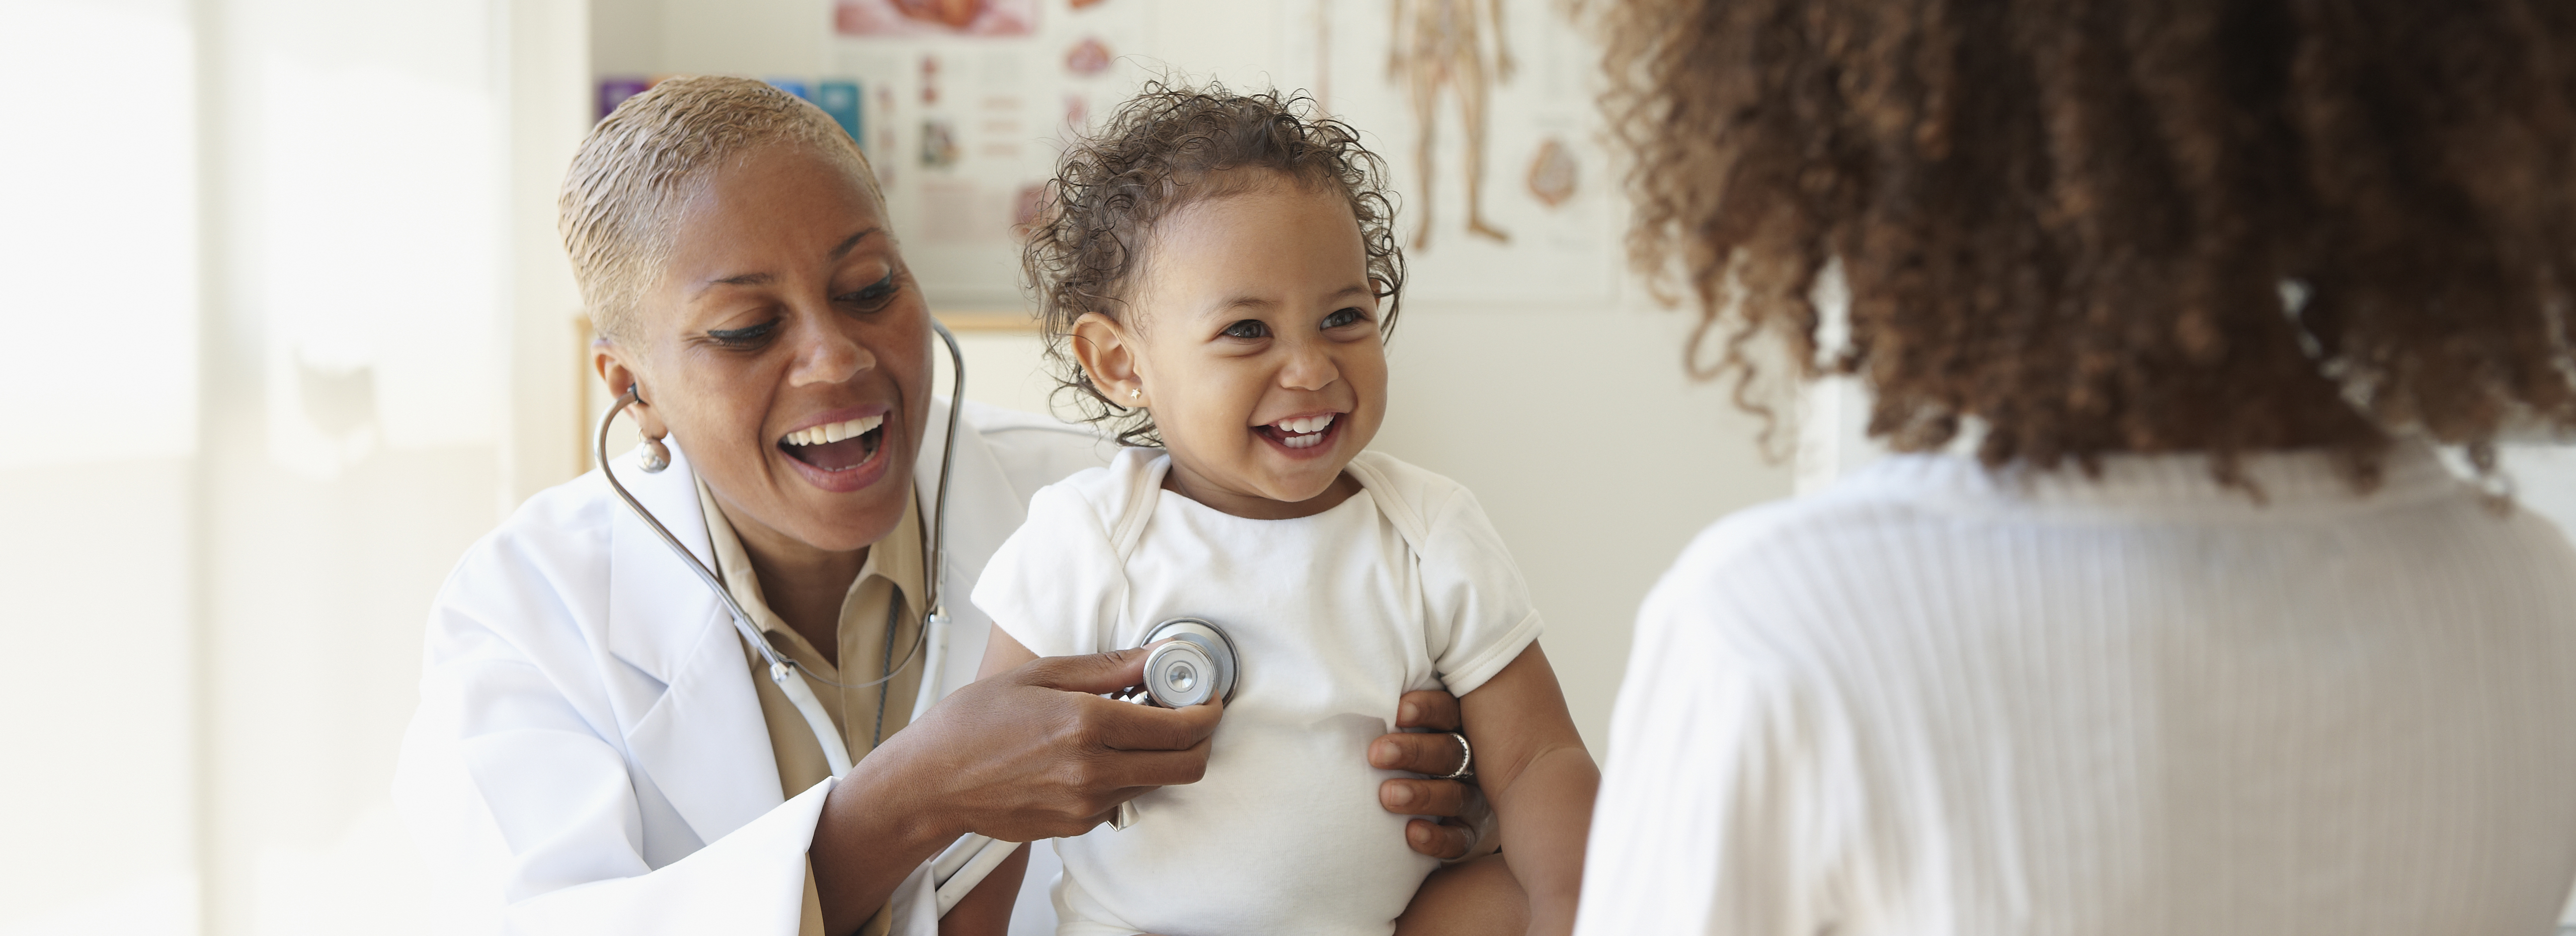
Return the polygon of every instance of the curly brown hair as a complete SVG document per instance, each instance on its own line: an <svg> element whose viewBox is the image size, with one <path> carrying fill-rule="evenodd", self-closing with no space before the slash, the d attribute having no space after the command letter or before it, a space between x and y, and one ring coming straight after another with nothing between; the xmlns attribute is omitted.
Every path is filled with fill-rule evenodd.
<svg viewBox="0 0 2576 936"><path fill-rule="evenodd" d="M1764 413L1751 346L1784 339L1801 375L1859 374L1875 391L1869 432L1906 451L1943 446L1976 420L1985 464L2095 465L2102 453L2206 451L2227 479L2247 451L2330 448L2366 489L2393 434L2415 433L2461 447L2490 475L2498 432L2576 427L2567 315L2576 290L2576 4L2522 0L1613 0L1605 19L1612 133L1634 150L1632 260L1651 277L1679 272L1703 317L1685 356L1698 377L1735 373L1737 402ZM1836 261L1849 294L1849 343L1819 361L1816 285Z"/></svg>
<svg viewBox="0 0 2576 936"><path fill-rule="evenodd" d="M1109 425L1123 444L1161 445L1160 434L1145 411L1121 406L1094 387L1069 348L1073 325L1093 311L1125 324L1123 294L1138 269L1156 222L1183 206L1269 184L1255 169L1276 173L1309 190L1337 191L1347 196L1365 252L1368 274L1384 304L1380 320L1381 340L1392 336L1405 268L1394 230L1394 208L1381 159L1363 147L1351 126L1322 115L1312 99L1301 92L1237 94L1214 82L1201 88L1151 81L1120 107L1102 130L1075 143L1060 157L1055 178L1045 185L1042 214L1028 231L1022 270L1038 301L1038 321L1059 397L1070 396L1083 422Z"/></svg>

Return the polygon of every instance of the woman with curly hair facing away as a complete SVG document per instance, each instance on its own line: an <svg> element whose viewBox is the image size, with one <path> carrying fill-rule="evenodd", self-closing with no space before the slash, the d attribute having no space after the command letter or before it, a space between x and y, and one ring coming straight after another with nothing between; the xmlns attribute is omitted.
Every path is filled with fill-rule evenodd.
<svg viewBox="0 0 2576 936"><path fill-rule="evenodd" d="M1633 258L1646 273L1677 273L1703 319L1690 360L1758 405L1756 370L1856 374L1874 393L1869 432L1901 451L1817 496L1731 516L1692 544L1645 603L1614 722L1578 933L2532 934L2549 932L2576 864L2576 555L2548 523L2510 508L2492 453L2500 434L2576 429L2568 316L2576 301L2576 6L2518 0L2359 3L2323 0L1626 0L1607 7L1611 126L1635 153ZM1848 295L1848 340L1821 348L1819 295ZM2432 457L2436 444L2462 448L2489 490L2453 479Z"/></svg>
<svg viewBox="0 0 2576 936"><path fill-rule="evenodd" d="M1221 626L1242 661L1227 695L1220 675L1200 702L1224 710L1201 781L1137 796L1133 822L1057 842L1065 871L1053 888L1061 935L1496 933L1474 917L1504 917L1503 930L1570 932L1596 773L1537 640L1541 623L1513 561L1472 495L1453 481L1366 449L1387 410L1384 339L1394 323L1402 270L1380 163L1345 124L1317 116L1303 98L1149 84L1096 136L1067 151L1025 258L1062 383L1134 448L1037 493L1024 523L986 565L972 600L999 623L983 659L986 673L1009 672L1038 657L1136 647L1162 622L1186 616ZM1404 721L1398 694L1444 688L1458 697L1464 733L1418 736L1452 751L1491 803L1510 851L1502 863L1527 895L1526 905L1430 912L1415 896L1438 865L1397 838L1436 830L1387 812L1417 801L1423 782L1389 768L1400 745L1379 738Z"/></svg>

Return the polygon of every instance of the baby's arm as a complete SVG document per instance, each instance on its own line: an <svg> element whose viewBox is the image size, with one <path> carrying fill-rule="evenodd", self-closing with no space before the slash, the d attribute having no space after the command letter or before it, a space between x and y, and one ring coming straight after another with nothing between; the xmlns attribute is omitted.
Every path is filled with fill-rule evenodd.
<svg viewBox="0 0 2576 936"><path fill-rule="evenodd" d="M1028 847L1024 844L974 888L938 922L940 936L999 936L1006 933L1016 897L1021 887L1028 860ZM977 675L980 679L1013 669L1037 659L1036 655L998 627L993 627Z"/></svg>
<svg viewBox="0 0 2576 936"><path fill-rule="evenodd" d="M1551 668L1535 641L1500 672L1461 699L1464 731L1473 747L1475 778L1495 811L1506 850L1503 857L1529 898L1531 934L1571 933L1581 881L1585 846L1600 773L1576 731Z"/></svg>

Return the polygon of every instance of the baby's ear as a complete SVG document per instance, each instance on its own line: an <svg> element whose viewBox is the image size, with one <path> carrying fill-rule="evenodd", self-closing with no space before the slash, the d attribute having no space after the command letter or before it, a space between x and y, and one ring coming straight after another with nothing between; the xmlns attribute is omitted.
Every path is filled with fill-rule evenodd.
<svg viewBox="0 0 2576 936"><path fill-rule="evenodd" d="M1080 316L1070 331L1070 344L1073 354L1092 384L1101 394L1120 406L1138 406L1143 394L1142 380L1136 366L1135 346L1130 335L1118 322L1096 311Z"/></svg>

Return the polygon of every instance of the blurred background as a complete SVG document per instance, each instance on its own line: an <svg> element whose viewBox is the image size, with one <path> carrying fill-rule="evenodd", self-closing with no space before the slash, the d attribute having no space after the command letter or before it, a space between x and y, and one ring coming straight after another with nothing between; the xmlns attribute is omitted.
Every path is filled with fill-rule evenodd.
<svg viewBox="0 0 2576 936"><path fill-rule="evenodd" d="M399 734L413 704L425 607L457 556L530 494L588 470L585 432L604 401L584 364L588 334L554 228L554 194L574 145L606 108L668 74L727 73L770 79L833 112L870 153L934 308L967 342L972 399L1044 413L1047 389L1016 281L1009 233L1061 142L1155 75L1307 90L1388 158L1417 247L1393 360L1393 407L1379 447L1473 487L1521 562L1551 627L1545 642L1597 756L1639 598L1694 531L1733 509L1821 484L1875 454L1859 436L1860 391L1829 385L1786 407L1772 440L1717 387L1686 380L1680 348L1692 317L1659 307L1621 260L1617 170L1591 115L1593 51L1554 0L1463 2L1482 78L1418 91L1446 64L1405 57L1393 37L1444 0L209 0L5 0L0 13L0 284L0 401L0 588L13 645L0 671L0 933L439 933L441 916L387 794ZM2527 445L2510 455L2524 503L2576 520L2576 457ZM1471 99L1494 113L1481 129L1457 119Z"/></svg>

